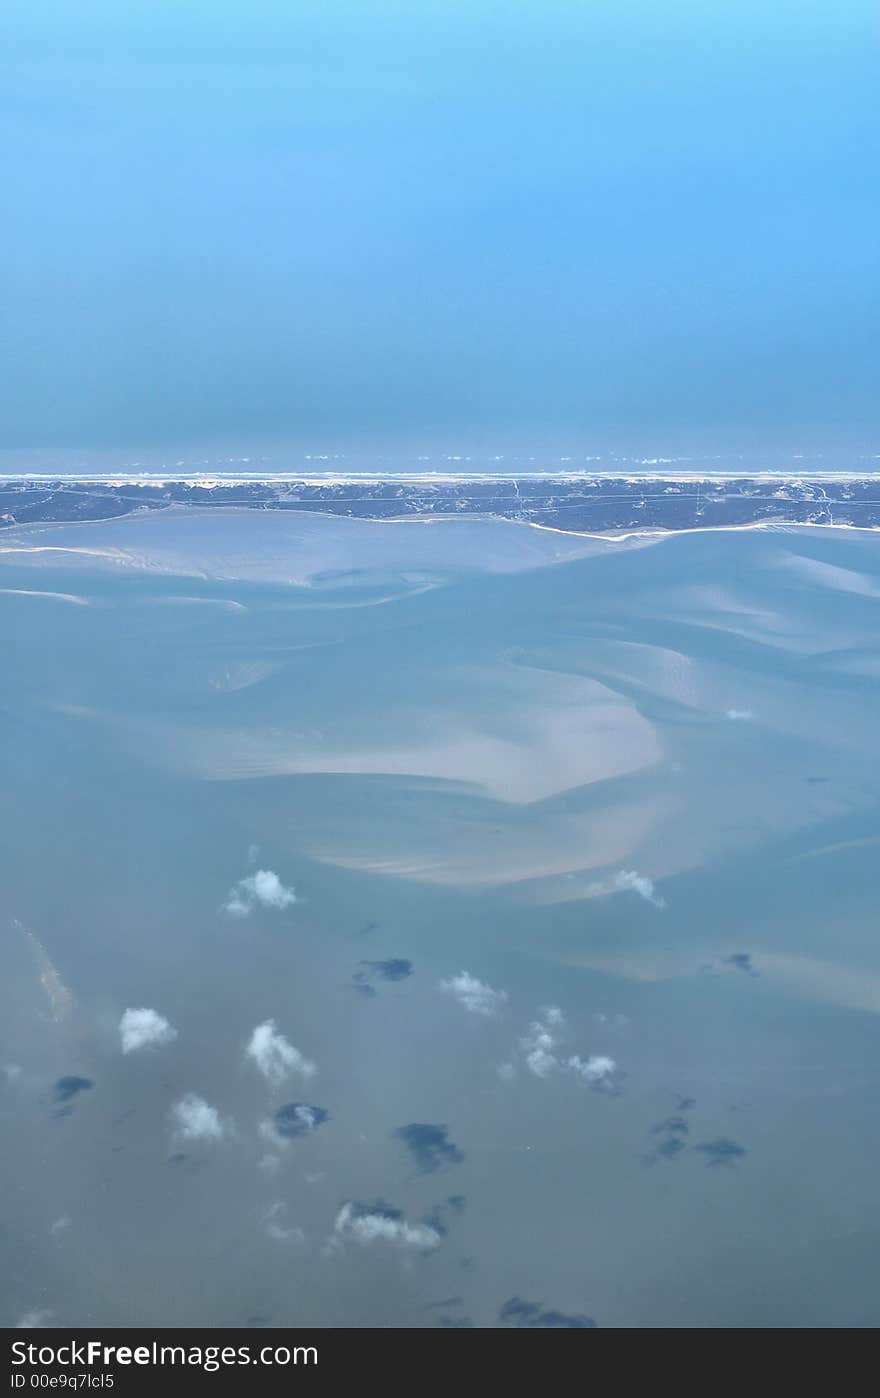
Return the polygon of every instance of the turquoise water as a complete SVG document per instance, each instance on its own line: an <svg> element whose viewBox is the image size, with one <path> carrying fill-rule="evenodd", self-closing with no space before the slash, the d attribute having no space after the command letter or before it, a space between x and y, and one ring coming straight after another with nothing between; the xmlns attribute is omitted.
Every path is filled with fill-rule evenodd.
<svg viewBox="0 0 880 1398"><path fill-rule="evenodd" d="M145 520L7 531L0 560L5 776L0 793L4 976L0 1035L5 1271L0 1311L8 1324L35 1310L60 1325L281 1324L413 1327L456 1321L492 1327L512 1295L606 1326L873 1325L879 1323L875 1159L880 1140L880 959L876 913L880 547L873 534L811 529L692 534L636 546L585 541L486 520L387 526L299 517L170 514ZM253 1028L269 1018L318 1071L273 1089L244 1054ZM260 869L272 870L298 901L236 917L223 910L231 888ZM123 1055L117 1025L126 1007L153 1007L178 1031L173 1043ZM409 1123L443 1125L464 1159L424 1170L395 1132ZM400 1209L412 1233L358 1240L337 1222L345 1202ZM176 1140L171 1111L190 1092L218 1110L221 1140ZM286 1101L323 1106L327 1122L282 1146L260 1127ZM492 1017L472 1012L440 984L464 970L506 996ZM412 974L358 991L361 961L409 960ZM537 1076L523 1044L536 1020L550 1031L552 1067ZM616 1066L596 1085L565 1064L595 1055ZM67 1075L92 1082L63 1107L53 1085Z"/></svg>

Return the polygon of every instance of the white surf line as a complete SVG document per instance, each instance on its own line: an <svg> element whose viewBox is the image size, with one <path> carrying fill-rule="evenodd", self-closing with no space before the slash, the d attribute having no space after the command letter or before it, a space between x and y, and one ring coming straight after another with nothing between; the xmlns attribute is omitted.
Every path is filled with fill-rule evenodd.
<svg viewBox="0 0 880 1398"><path fill-rule="evenodd" d="M714 525L675 529L664 529L661 525L648 529L626 532L587 533L583 531L568 530L525 520L508 520L504 522L527 525L532 528L565 534L574 537L583 537L613 542L636 538L657 541L668 538L705 533L743 532L757 530L784 532L815 529L871 533L880 532L880 525L862 526L844 523L790 521L781 520L759 521L742 525ZM485 516L456 516L460 518L504 518Z"/></svg>
<svg viewBox="0 0 880 1398"><path fill-rule="evenodd" d="M720 484L742 480L771 483L778 485L811 483L815 481L850 482L880 481L880 470L821 470L763 469L680 471L633 471L631 462L629 471L609 465L606 469L562 471L556 469L495 472L391 472L373 471L341 473L298 471L268 471L246 474L204 473L193 472L129 475L114 473L61 472L57 473L0 472L0 481L71 484L100 484L113 487L187 485L210 489L226 486L279 483L300 483L313 486L381 484L474 484L523 480L573 481L584 480L620 480L634 485L644 482L687 483L708 482Z"/></svg>
<svg viewBox="0 0 880 1398"><path fill-rule="evenodd" d="M51 552L80 554L90 556L125 559L129 556L120 550L88 548L69 545L52 546L42 545L22 545L17 547L11 546L0 546L0 554L35 553L47 553ZM71 522L57 522L60 527L67 527L72 523L75 527L110 522L105 520L99 521L82 520ZM17 526L24 530L31 528L40 533L45 532L45 526L42 521L40 524Z"/></svg>
<svg viewBox="0 0 880 1398"><path fill-rule="evenodd" d="M153 598L149 599L151 605L173 605L186 604L219 606L235 612L245 612L249 610L247 606L239 601L227 598L201 597L175 594L170 596Z"/></svg>
<svg viewBox="0 0 880 1398"><path fill-rule="evenodd" d="M435 512L374 519L338 514L331 510L311 508L288 512L268 508L261 511L246 503L213 507L193 506L186 502L174 502L160 511L150 511L100 519L68 521L42 521L12 526L14 530L41 533L61 528L110 527L114 525L140 523L173 515L216 519L223 516L267 514L276 517L297 518L301 516L343 521L351 525L380 527L397 524L426 525L459 521L488 523L530 528L564 535L573 538L583 538L613 543L636 539L652 542L674 537L705 533L722 533L760 530L786 532L801 530L832 530L871 534L880 532L880 525L871 526L821 521L766 520L740 525L710 525L676 529L659 526L629 531L592 531L568 529L490 512ZM0 554L73 553L131 563L133 556L123 548L111 549L88 548L71 545L23 545L12 547L0 545ZM205 574L188 574L210 580Z"/></svg>
<svg viewBox="0 0 880 1398"><path fill-rule="evenodd" d="M28 589L0 588L0 594L7 595L48 598L87 607L91 605L89 599L77 595L58 592Z"/></svg>

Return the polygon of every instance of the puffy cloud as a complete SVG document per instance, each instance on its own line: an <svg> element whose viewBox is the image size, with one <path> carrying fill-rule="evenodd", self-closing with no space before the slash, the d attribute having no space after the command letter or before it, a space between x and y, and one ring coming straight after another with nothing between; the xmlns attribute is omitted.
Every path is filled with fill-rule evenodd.
<svg viewBox="0 0 880 1398"><path fill-rule="evenodd" d="M52 1222L48 1230L51 1236L56 1236L66 1231L71 1226L71 1219L69 1215L62 1215Z"/></svg>
<svg viewBox="0 0 880 1398"><path fill-rule="evenodd" d="M273 1086L278 1086L295 1073L305 1080L312 1078L317 1071L316 1064L309 1060L276 1030L275 1022L270 1019L256 1027L245 1050L246 1056L252 1060L263 1075Z"/></svg>
<svg viewBox="0 0 880 1398"><path fill-rule="evenodd" d="M659 908L665 908L665 901L656 893L654 883L650 878L640 875L634 871L621 870L613 878L613 891L633 891L641 898Z"/></svg>
<svg viewBox="0 0 880 1398"><path fill-rule="evenodd" d="M487 1017L496 1016L507 1001L507 995L505 991L495 990L466 971L462 971L457 975L445 980L441 981L441 990L451 994L468 1012Z"/></svg>
<svg viewBox="0 0 880 1398"><path fill-rule="evenodd" d="M586 890L586 896L606 896L621 892L631 891L660 910L666 907L665 901L656 891L654 881L632 870L621 870L608 879L590 884Z"/></svg>
<svg viewBox="0 0 880 1398"><path fill-rule="evenodd" d="M617 1065L614 1059L604 1055L591 1055L585 1059L577 1054L564 1057L558 1052L566 1031L565 1018L557 1007L549 1006L542 1010L539 1017L531 1023L527 1032L519 1042L518 1048L527 1069L537 1078L546 1079L557 1073L569 1073L593 1089L612 1092L616 1085ZM506 1063L499 1070L499 1075L508 1082L515 1074L514 1064Z"/></svg>
<svg viewBox="0 0 880 1398"><path fill-rule="evenodd" d="M119 1024L119 1029L123 1053L127 1054L143 1048L167 1045L177 1037L177 1032L167 1020L155 1010L147 1008L130 1008L125 1010Z"/></svg>
<svg viewBox="0 0 880 1398"><path fill-rule="evenodd" d="M520 1048L525 1060L526 1065L535 1076L543 1078L560 1069L561 1063L556 1054L561 1033L564 1029L564 1019L558 1007L549 1006L542 1011L542 1018L533 1021L524 1037L520 1040Z"/></svg>
<svg viewBox="0 0 880 1398"><path fill-rule="evenodd" d="M174 1126L174 1134L183 1140L213 1143L219 1142L229 1133L230 1127L220 1116L217 1110L196 1094L190 1092L173 1105L171 1114Z"/></svg>
<svg viewBox="0 0 880 1398"><path fill-rule="evenodd" d="M612 1085L613 1079L617 1066L614 1060L609 1057L600 1055L592 1055L585 1060L576 1055L567 1058L564 1066L582 1080L592 1087L607 1087Z"/></svg>
<svg viewBox="0 0 880 1398"><path fill-rule="evenodd" d="M225 911L235 916L248 916L257 906L280 910L288 907L297 902L297 897L293 888L284 886L277 874L270 870L260 869L253 874L242 879L233 886L224 905Z"/></svg>
<svg viewBox="0 0 880 1398"><path fill-rule="evenodd" d="M421 1252L431 1251L440 1244L443 1235L427 1223L408 1223L401 1211L378 1201L372 1204L348 1201L341 1208L333 1225L333 1239L338 1245L349 1241L364 1246L383 1243L408 1251Z"/></svg>
<svg viewBox="0 0 880 1398"><path fill-rule="evenodd" d="M411 1123L396 1130L393 1135L404 1143L410 1151L420 1172L431 1173L445 1166L451 1166L464 1162L464 1153L449 1139L448 1126L440 1124Z"/></svg>
<svg viewBox="0 0 880 1398"><path fill-rule="evenodd" d="M725 711L725 716L728 720L735 721L744 721L751 720L753 716L752 711L743 709L730 708Z"/></svg>

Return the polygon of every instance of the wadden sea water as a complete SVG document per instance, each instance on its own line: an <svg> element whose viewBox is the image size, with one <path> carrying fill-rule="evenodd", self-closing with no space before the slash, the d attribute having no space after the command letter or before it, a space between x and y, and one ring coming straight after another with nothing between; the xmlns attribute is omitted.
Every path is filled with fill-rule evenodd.
<svg viewBox="0 0 880 1398"><path fill-rule="evenodd" d="M5 1324L423 1326L872 1326L879 1323L880 949L877 930L880 539L862 531L775 528L603 541L480 519L384 524L277 514L169 512L104 523L7 529L0 538L3 742L0 1030L4 1266L0 1310Z"/></svg>

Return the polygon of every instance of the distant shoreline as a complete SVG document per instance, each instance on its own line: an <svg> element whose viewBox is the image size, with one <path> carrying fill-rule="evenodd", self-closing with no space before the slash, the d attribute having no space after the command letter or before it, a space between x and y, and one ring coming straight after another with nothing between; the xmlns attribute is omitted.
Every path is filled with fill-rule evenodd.
<svg viewBox="0 0 880 1398"><path fill-rule="evenodd" d="M88 475L0 477L0 533L14 526L110 519L174 508L313 513L344 518L378 521L448 517L501 518L572 534L613 536L766 525L836 525L864 528L880 528L880 472L799 474L768 472L735 474L679 473L650 474L542 473L499 475L262 474L249 477L194 474L174 480L164 475Z"/></svg>
<svg viewBox="0 0 880 1398"><path fill-rule="evenodd" d="M160 471L125 472L115 471L35 471L0 472L0 489L12 486L103 485L116 488L178 486L212 489L247 485L300 484L312 486L368 485L431 486L521 482L574 482L617 481L635 484L662 483L717 484L749 481L792 485L826 481L844 483L875 482L880 486L880 470L818 470L800 471L765 468L761 470L637 471L600 470L487 472L387 471L339 472L301 471L219 472L215 470L178 472Z"/></svg>

